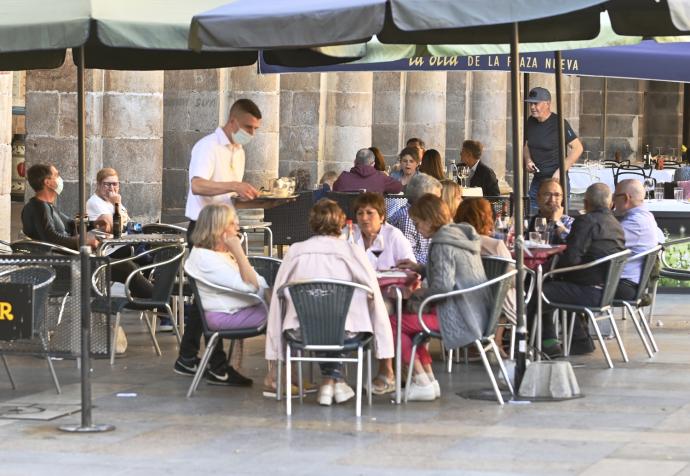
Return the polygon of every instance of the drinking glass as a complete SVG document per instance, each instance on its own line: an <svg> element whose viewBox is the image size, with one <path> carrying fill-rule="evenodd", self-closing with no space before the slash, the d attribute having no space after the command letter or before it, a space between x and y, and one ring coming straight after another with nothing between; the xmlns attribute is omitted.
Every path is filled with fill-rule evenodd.
<svg viewBox="0 0 690 476"><path fill-rule="evenodd" d="M535 225L534 229L541 234L542 233L547 230L546 229L547 223L546 218L542 217L537 217L535 221Z"/></svg>
<svg viewBox="0 0 690 476"><path fill-rule="evenodd" d="M657 184L654 190L654 197L656 201L662 201L664 198L664 185L662 184Z"/></svg>
<svg viewBox="0 0 690 476"><path fill-rule="evenodd" d="M529 232L529 241L536 244L540 244L541 242L542 237L541 233L535 231L533 232Z"/></svg>
<svg viewBox="0 0 690 476"><path fill-rule="evenodd" d="M651 193L654 189L656 184L655 185L655 180L652 178L645 178L644 182L644 186L646 193L647 197L651 200Z"/></svg>
<svg viewBox="0 0 690 476"><path fill-rule="evenodd" d="M662 155L663 148L661 147L656 147L657 152L656 156L659 157Z"/></svg>
<svg viewBox="0 0 690 476"><path fill-rule="evenodd" d="M469 177L470 169L468 166L464 165L460 165L458 168L458 174L460 178L460 186L464 188L467 187L466 179Z"/></svg>
<svg viewBox="0 0 690 476"><path fill-rule="evenodd" d="M674 199L678 201L683 201L684 199L684 192L683 188L677 187L675 188L674 189Z"/></svg>
<svg viewBox="0 0 690 476"><path fill-rule="evenodd" d="M585 150L584 153L585 157L584 162L585 167L589 167L590 165L590 159L589 161L590 152L589 150Z"/></svg>

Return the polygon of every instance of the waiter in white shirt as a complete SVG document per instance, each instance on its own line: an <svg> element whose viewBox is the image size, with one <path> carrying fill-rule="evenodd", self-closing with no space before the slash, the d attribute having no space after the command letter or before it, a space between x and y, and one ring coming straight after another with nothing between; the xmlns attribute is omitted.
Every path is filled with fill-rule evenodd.
<svg viewBox="0 0 690 476"><path fill-rule="evenodd" d="M261 124L262 115L257 105L249 99L239 99L231 106L228 119L225 125L199 140L192 149L189 170L189 179L190 183L185 212L186 217L190 220L187 233L187 237L190 249L193 245L190 238L199 214L205 205L212 203L227 203L239 208L265 208L266 204L256 199L259 193L254 186L243 181L245 166L245 155L243 147L251 141ZM199 363L198 354L203 327L195 309L190 315L180 347L180 352L174 368L176 373L193 376ZM214 371L213 385L251 386L252 380L238 374L231 366L224 367L226 361L222 346L216 346L208 364ZM275 202L268 206L276 206Z"/></svg>

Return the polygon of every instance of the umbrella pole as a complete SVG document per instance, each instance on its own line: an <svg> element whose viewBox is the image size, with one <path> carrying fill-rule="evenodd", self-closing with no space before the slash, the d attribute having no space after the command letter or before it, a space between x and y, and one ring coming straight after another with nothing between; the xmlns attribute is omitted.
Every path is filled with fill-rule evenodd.
<svg viewBox="0 0 690 476"><path fill-rule="evenodd" d="M79 229L80 261L80 269L81 351L81 424L64 425L59 427L60 431L82 433L89 433L109 431L114 430L115 426L106 424L93 425L92 418L91 370L90 355L91 339L90 320L90 297L91 291L90 280L90 248L86 243L87 230L85 216L86 188L86 130L85 97L85 60L84 49L81 47L73 49L73 57L77 54L77 105L78 139L79 211L80 220Z"/></svg>
<svg viewBox="0 0 690 476"><path fill-rule="evenodd" d="M563 100L562 82L563 76L561 67L562 55L561 51L555 51L555 57L556 69L555 73L556 91L556 96L558 115L558 139L559 163L560 183L563 191L564 201L564 208L566 215L569 210L569 183L567 179L566 161L565 160L566 154L564 114L563 105Z"/></svg>
<svg viewBox="0 0 690 476"><path fill-rule="evenodd" d="M523 150L521 122L522 115L521 102L519 51L519 38L518 23L513 23L512 29L510 54L511 90L512 134L514 186L514 198L515 257L517 272L515 291L517 296L524 296L524 281L525 277L524 264L524 239L523 220L524 212L523 207L524 203L523 198L524 191L523 182ZM515 391L518 393L526 367L526 322L524 298L517 298L516 303L517 324L516 337L518 345L518 350L516 354L516 361L514 385Z"/></svg>

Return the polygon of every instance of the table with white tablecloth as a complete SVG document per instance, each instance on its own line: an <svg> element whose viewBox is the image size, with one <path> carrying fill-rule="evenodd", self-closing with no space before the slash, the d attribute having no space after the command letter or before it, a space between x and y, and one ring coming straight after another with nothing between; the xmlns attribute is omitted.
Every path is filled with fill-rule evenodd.
<svg viewBox="0 0 690 476"><path fill-rule="evenodd" d="M570 188L573 192L582 193L590 185L594 183L601 182L607 184L613 191L615 187L614 182L614 168L582 167L572 167L569 171ZM652 170L652 177L659 183L672 182L675 169L668 169L656 170ZM634 178L642 182L644 178L640 175L622 173L619 177L619 180Z"/></svg>

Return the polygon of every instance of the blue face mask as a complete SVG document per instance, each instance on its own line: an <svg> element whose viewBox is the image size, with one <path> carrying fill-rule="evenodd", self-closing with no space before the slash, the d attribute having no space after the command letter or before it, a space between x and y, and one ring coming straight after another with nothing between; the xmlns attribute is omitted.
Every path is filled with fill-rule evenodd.
<svg viewBox="0 0 690 476"><path fill-rule="evenodd" d="M233 143L243 146L247 145L253 139L253 135L250 134L240 127L237 132L231 134Z"/></svg>

